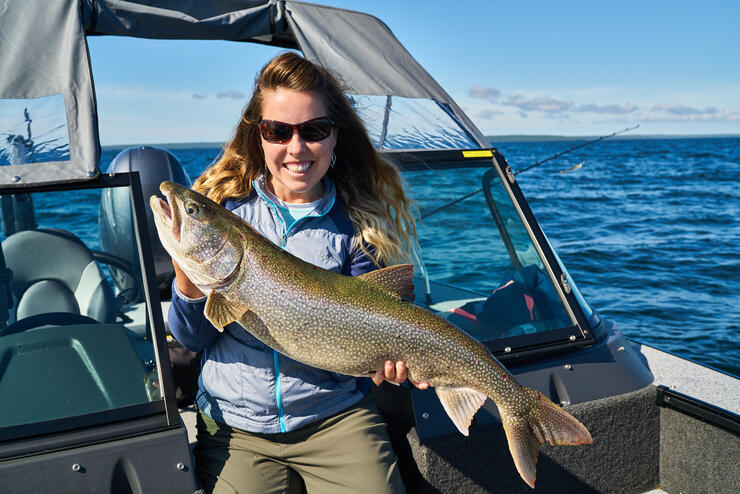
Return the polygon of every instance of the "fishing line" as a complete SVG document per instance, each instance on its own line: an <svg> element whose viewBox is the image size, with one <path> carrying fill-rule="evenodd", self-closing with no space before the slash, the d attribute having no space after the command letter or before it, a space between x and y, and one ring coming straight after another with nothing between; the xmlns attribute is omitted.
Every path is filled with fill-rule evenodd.
<svg viewBox="0 0 740 494"><path fill-rule="evenodd" d="M626 128L620 131L614 132L610 134L602 136L569 148L556 154L551 156L513 173L515 176L523 172L530 170L543 164L551 160L569 153L575 150L594 143L635 129L639 127L639 123L634 126ZM482 187L465 195L430 211L425 212L418 217L421 220L429 217L445 209L471 197L483 191Z"/></svg>

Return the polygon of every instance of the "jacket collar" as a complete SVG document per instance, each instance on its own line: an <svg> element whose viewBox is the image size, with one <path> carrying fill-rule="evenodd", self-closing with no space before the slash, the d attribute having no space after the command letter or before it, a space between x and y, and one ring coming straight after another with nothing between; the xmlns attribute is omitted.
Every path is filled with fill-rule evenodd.
<svg viewBox="0 0 740 494"><path fill-rule="evenodd" d="M336 199L336 189L332 180L326 176L322 177L322 182L324 189L324 194L314 211L313 215L324 215L331 209ZM262 174L253 181L252 184L255 191L263 200L269 201L267 192L266 178L264 174Z"/></svg>

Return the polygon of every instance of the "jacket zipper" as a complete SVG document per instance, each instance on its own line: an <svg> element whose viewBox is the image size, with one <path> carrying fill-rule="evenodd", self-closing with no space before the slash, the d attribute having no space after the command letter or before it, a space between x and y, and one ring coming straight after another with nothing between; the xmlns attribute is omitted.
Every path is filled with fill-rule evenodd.
<svg viewBox="0 0 740 494"><path fill-rule="evenodd" d="M288 230L286 224L277 206L256 187L255 189L262 199L266 201L280 221L282 233L281 248L285 250L287 246L287 239L290 232L294 230L295 226L302 221L308 218L317 218L325 216L332 208L336 200L336 196L332 198L332 202L325 210L323 214L308 215L294 222ZM282 401L281 381L280 376L279 353L273 349L275 377L276 381L276 403L278 411L279 431L281 433L287 432Z"/></svg>

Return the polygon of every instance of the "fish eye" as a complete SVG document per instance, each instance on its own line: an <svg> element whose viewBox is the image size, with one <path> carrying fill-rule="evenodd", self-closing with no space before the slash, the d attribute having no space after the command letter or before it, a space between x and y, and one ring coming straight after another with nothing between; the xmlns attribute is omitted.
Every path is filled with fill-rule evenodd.
<svg viewBox="0 0 740 494"><path fill-rule="evenodd" d="M199 209L198 205L194 202L190 202L186 204L185 209L187 213L191 216L195 217L199 213Z"/></svg>

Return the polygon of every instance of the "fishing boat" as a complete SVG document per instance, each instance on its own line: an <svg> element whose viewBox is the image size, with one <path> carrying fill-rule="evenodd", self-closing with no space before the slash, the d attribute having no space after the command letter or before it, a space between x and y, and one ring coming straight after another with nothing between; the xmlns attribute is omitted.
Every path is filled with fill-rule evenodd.
<svg viewBox="0 0 740 494"><path fill-rule="evenodd" d="M621 331L589 305L532 213L511 166L461 109L403 47L383 22L364 13L293 1L194 2L123 0L0 1L0 132L4 132L0 154L0 203L3 226L0 274L0 492L199 492L190 452L194 411L181 407L170 358L176 344L168 339L166 321L171 265L155 238L144 200L164 180L190 183L173 152L142 145L124 150L105 172L101 171L96 101L86 37L101 35L170 39L214 39L265 44L295 50L343 77L378 149L411 177L417 173L444 186L444 173L463 170L480 180L480 215L459 220L472 228L431 251L422 234L417 254L416 301L484 343L521 383L534 388L565 408L591 430L594 444L575 448L545 446L540 455L536 488L540 492L736 492L740 483L740 380L732 376L625 338ZM531 492L514 468L495 406L489 400L477 414L468 438L461 436L444 411L434 391L382 385L375 392L387 421L408 492ZM473 243L486 253L476 265L456 265L455 246ZM451 208L423 221L433 237L436 222L453 221Z"/></svg>

